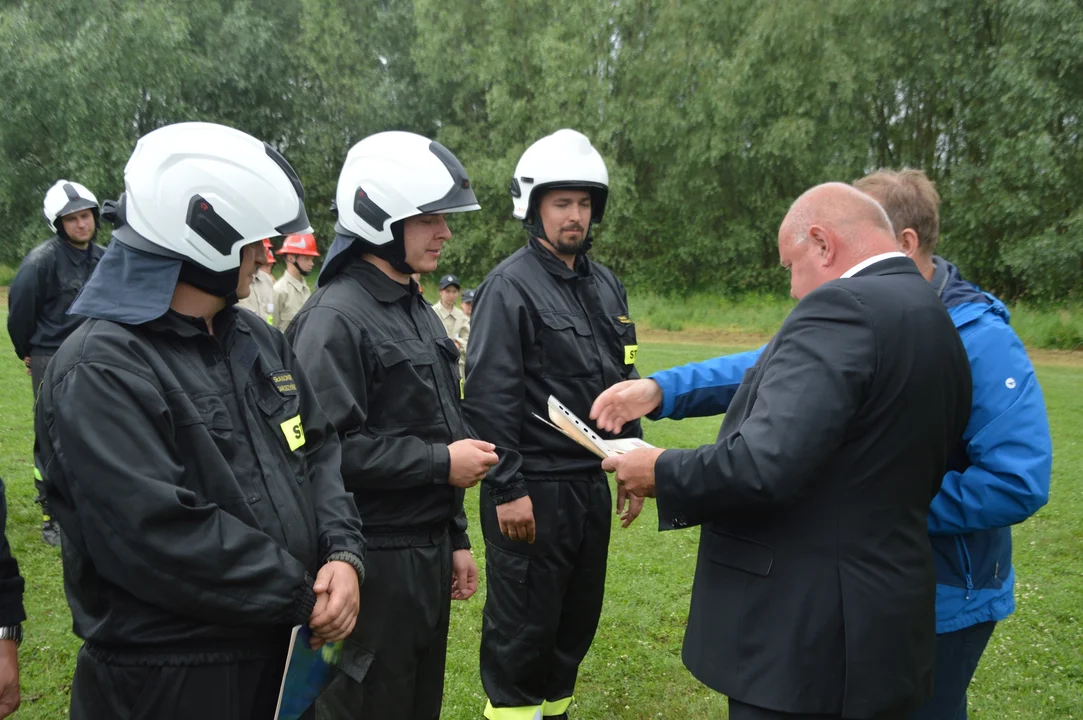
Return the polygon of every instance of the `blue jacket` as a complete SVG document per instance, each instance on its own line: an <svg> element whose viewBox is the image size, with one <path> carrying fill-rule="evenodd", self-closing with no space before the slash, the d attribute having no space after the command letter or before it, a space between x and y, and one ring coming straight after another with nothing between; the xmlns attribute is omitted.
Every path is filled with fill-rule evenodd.
<svg viewBox="0 0 1083 720"><path fill-rule="evenodd" d="M930 508L928 523L937 576L937 633L947 633L987 621L999 621L1014 612L1014 573L1011 563L1011 525L1021 522L1047 503L1052 465L1052 443L1042 392L1023 345L1009 325L1009 312L1001 301L962 279L955 266L937 257L932 281L959 332L971 364L973 391L972 413L960 447L953 457L941 487ZM663 389L663 405L648 417L652 419L715 415L725 413L745 374L757 361L763 348L661 371L650 376Z"/></svg>

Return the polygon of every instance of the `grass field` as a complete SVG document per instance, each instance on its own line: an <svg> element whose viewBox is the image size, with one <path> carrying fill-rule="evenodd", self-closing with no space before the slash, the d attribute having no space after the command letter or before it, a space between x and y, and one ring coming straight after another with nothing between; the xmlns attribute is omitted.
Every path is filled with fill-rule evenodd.
<svg viewBox="0 0 1083 720"><path fill-rule="evenodd" d="M1015 532L1018 612L997 630L972 686L972 719L1083 718L1083 368L1083 359L1074 354L1042 354L1038 372L1047 397L1056 453L1051 504ZM680 648L686 619L698 536L696 530L657 534L653 502L648 502L645 512L629 530L613 529L605 608L598 635L582 669L572 716L580 719L625 718L705 719L726 717L725 700L694 681L680 663ZM9 506L8 535L27 582L25 602L29 616L21 651L23 702L18 718L50 720L66 717L68 687L79 642L71 633L70 618L63 594L59 551L40 543L40 514L32 501L31 464L31 388L19 362L9 351L0 364L0 380L7 389L0 395L0 474L7 482ZM443 717L452 720L477 720L484 705L477 664L485 575L480 589L472 600L454 604ZM758 338L743 338L742 344L688 344L688 339L717 337L709 334L643 333L639 358L642 372L701 359L758 344ZM662 447L689 447L714 440L718 419L648 423L647 440ZM477 491L469 492L471 525L477 525ZM0 349L11 347L0 331ZM125 439L117 438L120 453Z"/></svg>

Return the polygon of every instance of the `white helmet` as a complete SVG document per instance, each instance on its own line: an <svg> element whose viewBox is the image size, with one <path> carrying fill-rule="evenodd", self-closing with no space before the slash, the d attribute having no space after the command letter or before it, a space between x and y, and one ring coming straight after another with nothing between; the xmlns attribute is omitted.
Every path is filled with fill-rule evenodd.
<svg viewBox="0 0 1083 720"><path fill-rule="evenodd" d="M600 223L603 218L608 195L608 172L604 161L585 135L570 129L562 129L533 143L524 153L517 164L510 188L513 199L513 216L532 224L535 219L529 216L538 199L545 190L560 188L581 188L590 192L592 199L591 223Z"/></svg>
<svg viewBox="0 0 1083 720"><path fill-rule="evenodd" d="M449 150L439 143L416 134L390 130L370 136L355 144L349 151L338 180L336 199L338 218L336 229L341 233L352 234L374 245L385 245L393 240L391 225L406 218L427 213L450 213L472 211L480 208L463 165Z"/></svg>
<svg viewBox="0 0 1083 720"><path fill-rule="evenodd" d="M100 213L98 202L94 194L81 184L62 179L56 182L46 193L43 205L43 213L51 231L62 232L60 218L85 209L90 209L94 211L96 216Z"/></svg>
<svg viewBox="0 0 1083 720"><path fill-rule="evenodd" d="M311 232L304 204L304 192L296 172L280 153L265 143L239 130L211 123L193 122L166 126L141 137L125 168L125 191L120 209L123 221L138 237L120 227L113 235L130 245L162 255L186 259L214 273L239 268L241 247L270 236Z"/></svg>

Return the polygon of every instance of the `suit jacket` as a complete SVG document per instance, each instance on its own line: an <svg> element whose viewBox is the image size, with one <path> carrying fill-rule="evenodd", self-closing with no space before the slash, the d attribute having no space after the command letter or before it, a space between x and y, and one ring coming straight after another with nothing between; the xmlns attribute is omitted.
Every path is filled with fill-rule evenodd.
<svg viewBox="0 0 1083 720"><path fill-rule="evenodd" d="M781 712L833 714L855 719L916 708L931 692L935 634L935 578L926 522L929 506L968 420L971 397L970 369L960 338L937 295L908 258L891 258L875 263L849 278L828 282L801 300L745 377L727 412L716 445L662 453L656 467L660 529L703 525L683 658L690 671L707 686L743 702Z"/></svg>

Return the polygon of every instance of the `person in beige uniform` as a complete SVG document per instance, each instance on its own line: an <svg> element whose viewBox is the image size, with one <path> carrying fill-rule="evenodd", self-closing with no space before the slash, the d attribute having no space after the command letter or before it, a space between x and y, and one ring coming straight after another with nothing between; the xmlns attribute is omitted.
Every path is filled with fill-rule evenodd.
<svg viewBox="0 0 1083 720"><path fill-rule="evenodd" d="M470 318L472 311L472 306L476 290L472 289L468 289L463 292L461 300L461 309L466 318L459 331L457 337L454 338L460 347L460 357L459 361L460 377L465 379L465 362L470 331Z"/></svg>
<svg viewBox="0 0 1083 720"><path fill-rule="evenodd" d="M313 271L314 257L319 257L314 236L310 234L297 234L287 236L277 254L286 258L286 271L274 286L275 327L285 331L292 319L300 310L311 293L305 278Z"/></svg>
<svg viewBox="0 0 1083 720"><path fill-rule="evenodd" d="M237 305L253 312L258 316L265 319L269 324L274 325L274 289L275 281L271 269L275 262L270 239L263 239L266 261L259 264L257 273L253 276L250 295L238 301Z"/></svg>
<svg viewBox="0 0 1083 720"><path fill-rule="evenodd" d="M462 355L462 345L458 339L459 331L467 321L467 316L455 306L455 301L459 299L459 291L462 287L459 283L459 279L453 275L444 275L440 280L440 302L434 304L432 308L440 318L440 322L444 324L444 328L447 332L447 337L453 339L458 347L460 358Z"/></svg>

